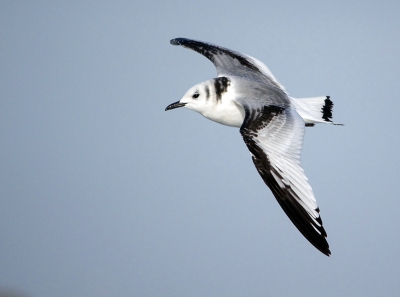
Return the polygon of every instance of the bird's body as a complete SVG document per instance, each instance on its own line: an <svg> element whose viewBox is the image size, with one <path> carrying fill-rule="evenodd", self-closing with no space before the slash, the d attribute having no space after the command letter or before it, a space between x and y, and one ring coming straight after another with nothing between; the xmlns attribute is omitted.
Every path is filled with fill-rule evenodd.
<svg viewBox="0 0 400 297"><path fill-rule="evenodd" d="M186 47L201 53L213 62L217 69L218 77L198 84L188 90L181 100L169 105L166 110L172 109L183 106L198 112L208 119L224 125L240 128L240 132L252 156L253 161L261 177L271 190L284 211L303 235L318 249L326 255L330 255L329 245L326 240L326 233L322 225L318 207L312 190L308 182L300 163L300 157L305 126L312 126L317 123L331 123L332 109L333 105L328 96L302 99L291 98L263 63L249 56L207 43L199 41L181 38L171 40L171 44Z"/></svg>

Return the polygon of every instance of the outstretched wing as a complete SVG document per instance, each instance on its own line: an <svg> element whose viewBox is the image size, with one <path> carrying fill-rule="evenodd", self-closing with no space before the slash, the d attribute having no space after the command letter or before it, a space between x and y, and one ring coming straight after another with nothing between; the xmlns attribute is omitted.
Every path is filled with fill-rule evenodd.
<svg viewBox="0 0 400 297"><path fill-rule="evenodd" d="M270 86L284 91L284 87L278 82L267 67L263 63L252 57L213 44L200 41L183 38L176 38L169 41L173 45L179 45L193 50L208 58L215 66L217 70L218 76L237 76L243 78L248 78L249 80L261 82Z"/></svg>
<svg viewBox="0 0 400 297"><path fill-rule="evenodd" d="M246 115L240 131L245 142L252 155L253 162L259 173L274 195L276 199L293 223L309 242L326 255L330 255L329 245L326 240L327 235L323 227L314 195L301 166L300 157L304 132L304 121L293 109L270 105L262 108L252 109L246 104L239 101L245 109Z"/></svg>

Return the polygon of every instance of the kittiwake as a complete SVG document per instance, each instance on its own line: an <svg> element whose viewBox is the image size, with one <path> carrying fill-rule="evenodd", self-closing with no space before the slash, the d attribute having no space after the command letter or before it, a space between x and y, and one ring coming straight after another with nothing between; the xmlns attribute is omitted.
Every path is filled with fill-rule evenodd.
<svg viewBox="0 0 400 297"><path fill-rule="evenodd" d="M260 175L275 197L279 204L296 227L310 243L327 256L331 254L326 238L327 234L324 228L314 194L301 165L300 158L305 127L321 123L335 124L331 121L333 104L329 96L299 99L290 97L283 86L278 82L267 67L261 62L254 58L247 55L205 42L183 38L177 38L170 41L171 45L179 45L197 52L209 59L216 68L218 77L198 84L189 89L181 100L167 106L166 110L184 107L195 111L211 120L224 125L240 128L240 132L251 154L254 164Z"/></svg>

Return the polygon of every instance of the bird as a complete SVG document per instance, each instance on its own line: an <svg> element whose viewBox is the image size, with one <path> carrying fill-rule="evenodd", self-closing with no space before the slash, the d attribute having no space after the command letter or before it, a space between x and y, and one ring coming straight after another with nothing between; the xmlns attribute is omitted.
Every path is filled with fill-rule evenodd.
<svg viewBox="0 0 400 297"><path fill-rule="evenodd" d="M165 111L184 107L199 113L208 119L223 125L239 128L242 137L251 155L252 160L258 172L288 217L301 233L314 247L327 256L331 255L326 233L320 216L320 212L312 189L302 167L300 158L305 128L321 123L340 125L332 122L332 113L333 103L329 96L297 99L289 96L284 87L279 83L265 64L250 56L211 43L185 38L175 38L170 41L171 44L193 50L209 59L214 65L217 71L217 77L200 83L190 88L185 94L182 99L167 106Z"/></svg>

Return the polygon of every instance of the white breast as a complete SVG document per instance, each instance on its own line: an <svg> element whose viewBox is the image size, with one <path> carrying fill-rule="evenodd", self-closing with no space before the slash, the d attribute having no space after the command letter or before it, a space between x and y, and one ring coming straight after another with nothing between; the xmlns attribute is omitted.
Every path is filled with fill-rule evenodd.
<svg viewBox="0 0 400 297"><path fill-rule="evenodd" d="M211 120L224 125L235 127L241 127L244 120L245 114L243 107L237 104L231 99L230 92L228 92L222 95L221 100L210 108L208 108L200 113L205 117Z"/></svg>

